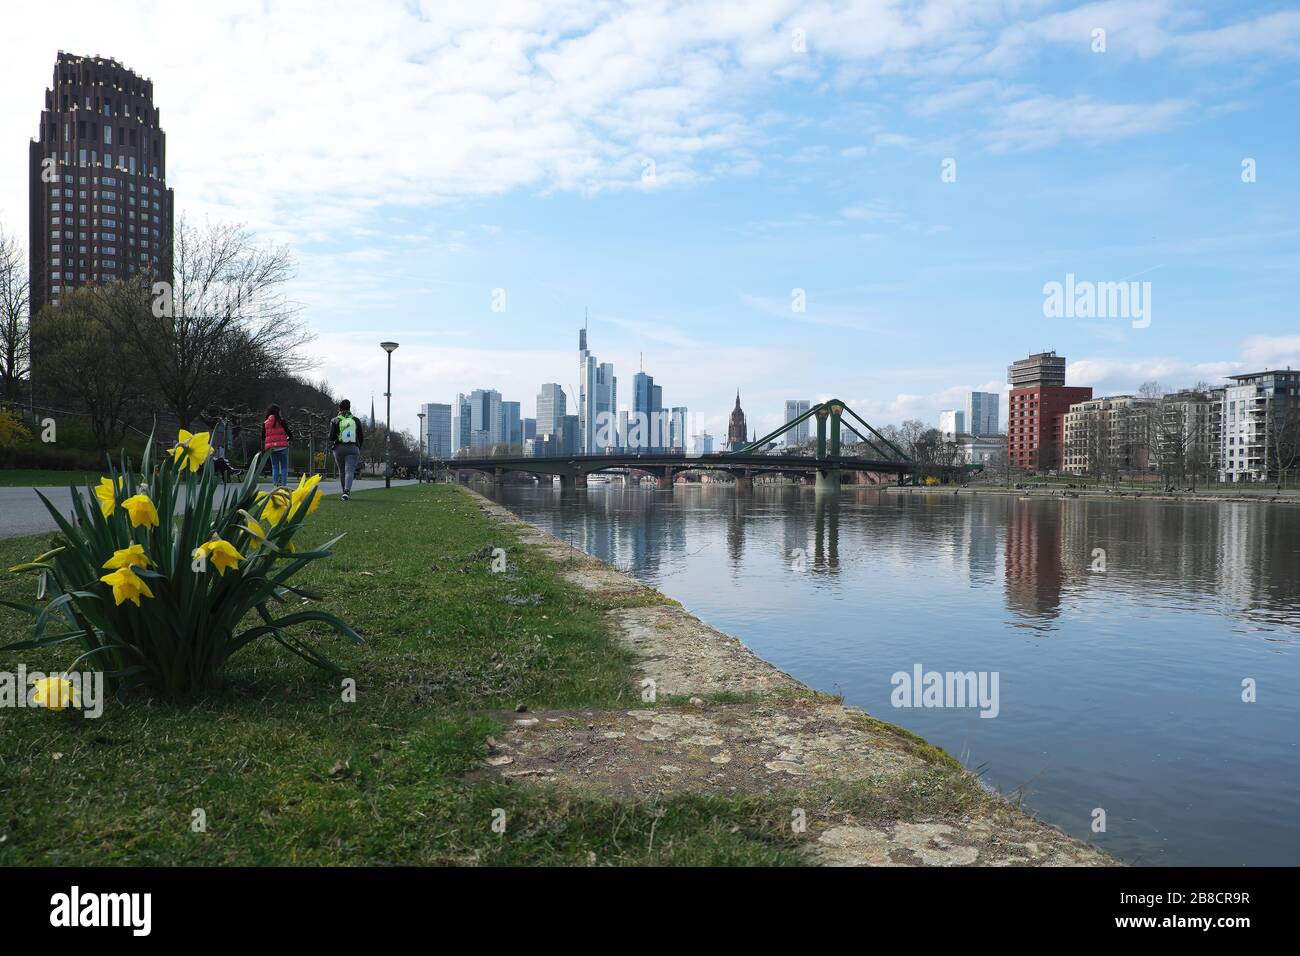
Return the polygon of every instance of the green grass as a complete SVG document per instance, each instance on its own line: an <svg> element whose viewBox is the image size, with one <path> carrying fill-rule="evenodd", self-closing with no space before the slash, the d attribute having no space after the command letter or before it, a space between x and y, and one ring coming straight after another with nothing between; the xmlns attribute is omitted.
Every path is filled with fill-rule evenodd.
<svg viewBox="0 0 1300 956"><path fill-rule="evenodd" d="M17 468L0 468L0 486L10 487L14 486L37 487L53 486L66 488L70 483L83 488L87 481L93 484L99 481L100 474L76 470L32 469Z"/></svg>
<svg viewBox="0 0 1300 956"><path fill-rule="evenodd" d="M313 566L303 583L327 594L326 605L359 627L369 643L360 648L320 635L329 655L348 666L357 683L357 702L343 703L339 682L268 643L235 658L224 691L185 707L138 698L109 702L101 719L35 709L0 710L0 864L333 864L558 863L789 864L801 860L780 825L786 811L757 799L683 797L656 806L499 783L473 771L485 753L484 738L500 725L483 712L529 707L633 706L637 698L630 657L611 642L598 605L560 580L552 567L482 516L469 497L448 485L357 493L349 504L326 498L302 543L348 531L332 559ZM47 546L50 535L0 541L0 565L7 567ZM66 667L72 654L25 652L0 661L2 669ZM31 600L32 577L0 575L0 597ZM0 635L16 640L30 620L0 608ZM502 575L489 572L493 547L507 547L512 567ZM543 595L542 603L517 607L500 602L506 594ZM504 836L490 826L497 807L507 814ZM206 813L207 833L192 832L194 810Z"/></svg>
<svg viewBox="0 0 1300 956"><path fill-rule="evenodd" d="M358 687L356 703L344 703L339 681L269 643L255 644L233 662L222 691L182 706L139 697L109 701L100 720L37 709L0 709L0 865L453 864L795 865L806 861L800 842L788 829L790 797L685 795L652 801L619 800L587 792L502 783L481 770L487 737L501 726L488 712L586 707L628 708L640 705L633 659L613 642L602 615L608 606L562 580L551 562L482 515L471 497L449 485L358 492L348 504L329 496L299 538L301 547L346 531L332 558L312 565L300 582L326 594L325 606L355 625L368 642L361 648L321 632L317 637L328 656L347 666ZM961 810L981 799L970 779L939 758L903 793L840 794L838 806L897 807L899 812ZM44 651L0 657L0 670L66 668L73 655ZM46 548L50 534L0 541L0 567L6 568ZM0 598L29 602L35 580L0 572ZM0 607L0 638L18 640L31 620ZM502 574L491 574L491 552L506 547L511 566ZM541 602L514 606L501 600L510 595L541 595ZM504 835L491 828L497 809L507 814ZM206 814L206 833L191 828L195 809Z"/></svg>

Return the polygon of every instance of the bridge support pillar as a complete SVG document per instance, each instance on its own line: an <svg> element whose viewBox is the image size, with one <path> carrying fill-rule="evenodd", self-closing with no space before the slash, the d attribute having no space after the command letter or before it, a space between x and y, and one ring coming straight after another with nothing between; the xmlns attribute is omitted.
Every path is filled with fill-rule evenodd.
<svg viewBox="0 0 1300 956"><path fill-rule="evenodd" d="M841 471L833 469L821 470L816 471L815 487L816 493L839 493L841 486Z"/></svg>
<svg viewBox="0 0 1300 956"><path fill-rule="evenodd" d="M562 493L572 493L578 490L587 488L587 479L585 474L561 474L560 477Z"/></svg>
<svg viewBox="0 0 1300 956"><path fill-rule="evenodd" d="M672 490L674 485L673 476L673 470L670 468L665 468L662 474L656 475L656 484L657 490Z"/></svg>
<svg viewBox="0 0 1300 956"><path fill-rule="evenodd" d="M495 469L491 476L492 483L495 485L500 485L504 483L505 476L502 469Z"/></svg>
<svg viewBox="0 0 1300 956"><path fill-rule="evenodd" d="M750 471L746 471L736 475L736 490L742 492L749 492L753 490L753 479Z"/></svg>

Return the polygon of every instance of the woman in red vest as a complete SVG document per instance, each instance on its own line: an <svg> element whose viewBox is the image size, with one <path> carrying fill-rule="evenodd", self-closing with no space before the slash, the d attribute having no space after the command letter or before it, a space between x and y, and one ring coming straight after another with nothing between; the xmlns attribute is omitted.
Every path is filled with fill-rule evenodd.
<svg viewBox="0 0 1300 956"><path fill-rule="evenodd" d="M280 407L273 403L269 408L263 426L264 439L263 444L265 451L271 452L272 482L277 487L286 487L288 483L288 475L289 445L293 437L287 424L280 414Z"/></svg>

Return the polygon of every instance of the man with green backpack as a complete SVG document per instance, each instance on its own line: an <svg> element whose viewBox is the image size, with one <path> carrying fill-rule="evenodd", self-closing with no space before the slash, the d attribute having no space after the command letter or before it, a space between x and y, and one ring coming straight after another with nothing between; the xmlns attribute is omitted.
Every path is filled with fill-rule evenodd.
<svg viewBox="0 0 1300 956"><path fill-rule="evenodd" d="M354 417L350 410L350 401L346 399L339 402L339 413L330 423L329 441L339 469L339 475L342 491L341 499L345 501L349 500L351 488L360 459L361 447L364 439L360 420Z"/></svg>

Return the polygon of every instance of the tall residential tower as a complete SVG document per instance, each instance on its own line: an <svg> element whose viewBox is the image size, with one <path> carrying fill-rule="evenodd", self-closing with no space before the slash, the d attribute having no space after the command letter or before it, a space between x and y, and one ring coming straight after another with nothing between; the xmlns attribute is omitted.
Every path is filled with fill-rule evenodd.
<svg viewBox="0 0 1300 956"><path fill-rule="evenodd" d="M39 135L29 145L30 306L33 316L68 289L142 274L151 279L169 277L173 223L173 194L166 184L166 146L151 83L111 58L80 56L59 52L39 123Z"/></svg>

